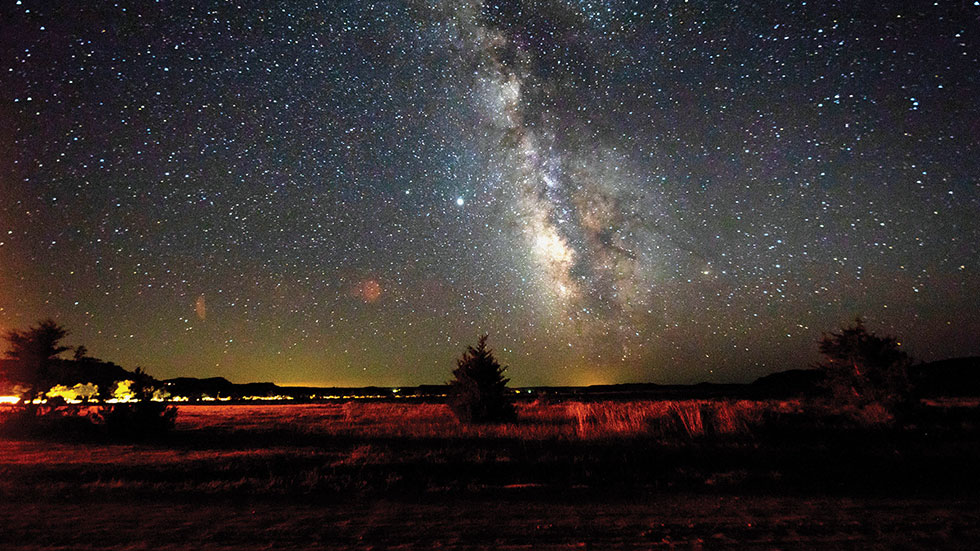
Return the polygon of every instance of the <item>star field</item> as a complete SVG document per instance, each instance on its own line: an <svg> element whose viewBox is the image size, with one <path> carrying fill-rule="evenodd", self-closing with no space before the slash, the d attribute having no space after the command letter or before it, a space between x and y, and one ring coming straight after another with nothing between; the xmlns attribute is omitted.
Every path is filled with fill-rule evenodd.
<svg viewBox="0 0 980 551"><path fill-rule="evenodd" d="M330 385L443 383L460 351L484 331L517 385L652 382L740 381L815 362L818 336L861 314L874 332L897 335L911 355L924 360L979 354L980 130L980 2L849 6L828 2L757 3L582 1L304 2L56 4L23 0L3 4L0 23L0 329L23 328L49 315L70 329L69 344L85 344L93 355L164 378L183 375Z"/></svg>

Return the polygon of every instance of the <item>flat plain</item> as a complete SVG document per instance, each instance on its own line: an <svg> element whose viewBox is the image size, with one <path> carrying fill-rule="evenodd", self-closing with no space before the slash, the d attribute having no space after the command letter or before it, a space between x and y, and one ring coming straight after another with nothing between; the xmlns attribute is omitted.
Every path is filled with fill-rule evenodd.
<svg viewBox="0 0 980 551"><path fill-rule="evenodd" d="M510 425L460 426L442 404L389 401L283 405L181 405L176 430L162 439L135 443L88 437L0 440L0 549L348 549L465 549L832 548L969 548L980 539L980 481L975 471L980 455L975 407L931 406L927 423L899 428L847 421L792 401L641 401L519 403L519 421Z"/></svg>

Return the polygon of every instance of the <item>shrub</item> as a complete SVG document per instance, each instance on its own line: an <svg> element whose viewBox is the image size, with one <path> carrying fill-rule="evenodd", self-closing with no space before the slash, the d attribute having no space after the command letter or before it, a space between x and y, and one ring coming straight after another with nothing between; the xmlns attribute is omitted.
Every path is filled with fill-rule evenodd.
<svg viewBox="0 0 980 551"><path fill-rule="evenodd" d="M108 435L112 437L130 440L159 436L173 429L175 425L177 413L177 408L161 402L154 402L147 399L135 402L108 404L100 408L98 415Z"/></svg>
<svg viewBox="0 0 980 551"><path fill-rule="evenodd" d="M515 409L509 398L507 388L508 379L503 376L506 367L501 366L486 345L487 335L479 337L477 348L469 347L462 357L457 360L457 367L453 370L454 379L450 383L448 402L450 408L459 420L466 423L480 423L501 422L511 420L515 417Z"/></svg>
<svg viewBox="0 0 980 551"><path fill-rule="evenodd" d="M161 402L152 401L154 390L152 384L153 380L141 368L137 368L134 373L135 379L130 386L130 390L137 401L102 405L98 414L109 436L124 439L137 439L157 437L173 429L176 421L177 408Z"/></svg>
<svg viewBox="0 0 980 551"><path fill-rule="evenodd" d="M861 319L857 318L853 324L836 333L825 334L819 342L819 349L826 359L820 366L826 373L825 383L835 404L840 407L865 409L869 406L880 406L893 413L907 404L910 394L908 372L911 361L907 354L900 350L898 340L891 336L880 337L866 330Z"/></svg>
<svg viewBox="0 0 980 551"><path fill-rule="evenodd" d="M89 409L72 406L58 406L30 404L13 408L0 414L0 435L18 438L41 439L55 439L61 441L77 441L98 437L100 433L99 427L90 414Z"/></svg>

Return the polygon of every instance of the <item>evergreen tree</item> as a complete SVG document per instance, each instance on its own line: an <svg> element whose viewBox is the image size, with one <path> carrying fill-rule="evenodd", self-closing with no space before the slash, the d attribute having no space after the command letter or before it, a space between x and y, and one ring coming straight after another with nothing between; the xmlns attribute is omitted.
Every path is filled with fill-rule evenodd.
<svg viewBox="0 0 980 551"><path fill-rule="evenodd" d="M461 358L457 359L457 366L453 371L454 378L450 383L449 406L460 421L471 423L501 422L513 419L515 415L514 407L509 400L507 386L509 379L503 376L507 368L500 365L486 345L488 335L481 335L476 348L469 346Z"/></svg>
<svg viewBox="0 0 980 551"><path fill-rule="evenodd" d="M54 376L52 372L58 356L71 348L60 344L61 340L68 334L67 330L51 319L45 319L27 330L9 330L3 335L10 345L7 352L8 357L18 360L15 364L14 372L6 374L8 378L27 387L24 398L25 403L31 401L47 392L53 384Z"/></svg>

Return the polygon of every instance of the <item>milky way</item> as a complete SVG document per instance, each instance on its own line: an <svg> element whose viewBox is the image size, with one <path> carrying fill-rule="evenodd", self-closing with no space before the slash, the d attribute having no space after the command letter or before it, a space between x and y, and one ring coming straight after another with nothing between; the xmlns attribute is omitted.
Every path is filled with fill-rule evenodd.
<svg viewBox="0 0 980 551"><path fill-rule="evenodd" d="M861 314L876 332L897 335L911 354L924 360L979 353L980 141L978 3L884 5L855 9L828 2L773 3L558 1L532 2L371 2L208 5L196 1L87 7L26 1L4 4L0 26L0 329L23 327L49 315L71 329L70 344L86 344L91 354L162 377L189 375L339 385L439 383L447 379L455 357L484 331L517 384L742 381L780 369L805 367L816 360L816 338Z"/></svg>

